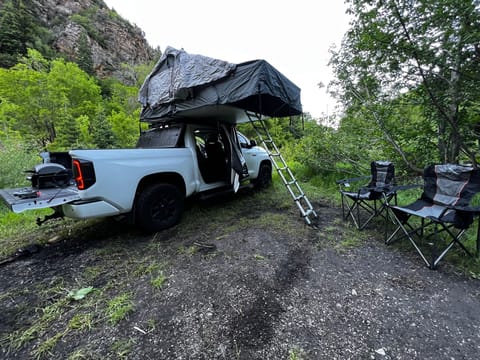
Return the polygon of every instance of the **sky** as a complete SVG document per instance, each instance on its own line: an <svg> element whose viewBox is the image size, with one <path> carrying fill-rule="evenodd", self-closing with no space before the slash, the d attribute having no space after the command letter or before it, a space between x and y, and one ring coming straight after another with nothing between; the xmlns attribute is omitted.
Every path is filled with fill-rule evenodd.
<svg viewBox="0 0 480 360"><path fill-rule="evenodd" d="M301 98L304 112L308 112L315 118L334 114L335 100L329 97L325 87L319 88L318 83L328 84L333 77L331 70L327 65L330 58L329 49L333 46L339 47L344 33L348 28L348 18L345 14L346 6L342 0L335 0L322 2L313 0L245 0L241 1L221 0L179 0L163 1L139 0L104 0L106 4L130 22L142 29L149 44L154 48L159 47L162 52L169 46L194 54L198 54L234 63L258 59L264 59L301 88Z"/></svg>

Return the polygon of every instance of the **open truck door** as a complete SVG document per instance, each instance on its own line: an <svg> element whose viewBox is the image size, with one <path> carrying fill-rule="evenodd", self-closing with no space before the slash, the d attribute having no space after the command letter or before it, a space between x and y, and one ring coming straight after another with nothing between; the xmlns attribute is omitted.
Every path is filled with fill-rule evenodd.
<svg viewBox="0 0 480 360"><path fill-rule="evenodd" d="M234 192L237 192L240 186L240 182L248 176L248 171L245 158L244 158L238 139L236 130L234 126L231 126L227 129L225 125L223 125L226 133L228 133L230 149L230 184L232 184Z"/></svg>

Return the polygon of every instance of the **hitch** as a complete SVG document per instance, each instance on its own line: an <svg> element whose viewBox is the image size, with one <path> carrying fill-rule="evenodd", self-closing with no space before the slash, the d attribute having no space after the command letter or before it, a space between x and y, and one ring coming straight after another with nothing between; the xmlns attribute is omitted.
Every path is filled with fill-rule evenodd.
<svg viewBox="0 0 480 360"><path fill-rule="evenodd" d="M36 224L39 226L40 226L44 223L50 220L58 218L63 218L64 216L63 212L61 209L55 208L54 211L54 213L50 215L45 215L42 220L39 216L36 220Z"/></svg>

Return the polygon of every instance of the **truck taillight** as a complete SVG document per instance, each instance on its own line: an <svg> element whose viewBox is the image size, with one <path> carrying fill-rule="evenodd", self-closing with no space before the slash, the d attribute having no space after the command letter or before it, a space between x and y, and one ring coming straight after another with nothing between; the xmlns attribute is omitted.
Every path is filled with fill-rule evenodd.
<svg viewBox="0 0 480 360"><path fill-rule="evenodd" d="M89 161L78 159L73 159L73 173L76 184L79 190L84 190L88 188L94 184L96 180L93 165L93 163Z"/></svg>

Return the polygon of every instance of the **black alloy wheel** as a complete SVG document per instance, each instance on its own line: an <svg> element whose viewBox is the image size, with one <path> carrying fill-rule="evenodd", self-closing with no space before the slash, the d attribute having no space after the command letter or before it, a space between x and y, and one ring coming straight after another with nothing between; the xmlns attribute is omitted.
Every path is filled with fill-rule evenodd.
<svg viewBox="0 0 480 360"><path fill-rule="evenodd" d="M176 224L180 221L184 206L184 197L178 187L173 184L161 183L159 184L152 184L145 187L139 195L136 201L135 214L136 223L139 228L150 233L157 232L170 227Z"/></svg>

